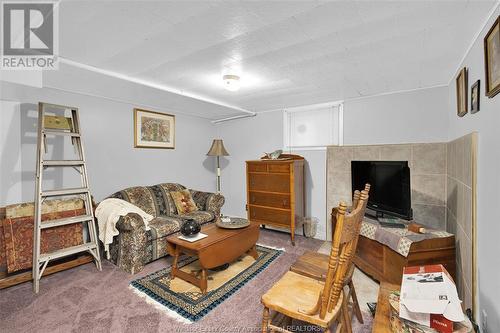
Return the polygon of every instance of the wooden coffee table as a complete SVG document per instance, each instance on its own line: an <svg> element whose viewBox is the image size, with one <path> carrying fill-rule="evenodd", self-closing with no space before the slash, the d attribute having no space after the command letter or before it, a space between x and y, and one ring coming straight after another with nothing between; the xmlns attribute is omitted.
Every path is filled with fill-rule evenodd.
<svg viewBox="0 0 500 333"><path fill-rule="evenodd" d="M201 232L208 235L207 237L194 242L190 242L179 239L177 235L167 237L167 247L168 253L174 257L171 273L172 278L178 277L200 288L204 295L207 291L207 270L231 263L241 256L246 253L257 259L256 243L259 236L259 224L251 222L249 226L239 229L222 229L213 224L202 226ZM199 262L202 269L199 279L197 275L181 271L178 266L178 259L181 254L186 254L198 257Z"/></svg>

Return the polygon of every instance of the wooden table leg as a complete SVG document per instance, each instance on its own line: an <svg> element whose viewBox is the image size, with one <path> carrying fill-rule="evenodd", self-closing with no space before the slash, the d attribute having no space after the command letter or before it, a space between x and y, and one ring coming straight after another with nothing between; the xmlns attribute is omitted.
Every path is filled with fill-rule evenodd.
<svg viewBox="0 0 500 333"><path fill-rule="evenodd" d="M201 273L200 288L202 293L205 294L207 293L207 270L204 268L203 267Z"/></svg>
<svg viewBox="0 0 500 333"><path fill-rule="evenodd" d="M258 259L258 253L256 249L256 248L255 244L247 253L251 256L256 260Z"/></svg>
<svg viewBox="0 0 500 333"><path fill-rule="evenodd" d="M175 250L174 258L171 271L171 277L173 280L176 276L176 275L178 268L178 261L180 253L179 247L177 246L176 245L174 252Z"/></svg>

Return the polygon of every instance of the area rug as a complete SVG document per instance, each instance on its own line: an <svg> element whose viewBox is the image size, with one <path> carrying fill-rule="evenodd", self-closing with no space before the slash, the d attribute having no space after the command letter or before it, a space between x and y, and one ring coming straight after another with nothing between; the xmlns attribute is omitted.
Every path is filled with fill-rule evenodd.
<svg viewBox="0 0 500 333"><path fill-rule="evenodd" d="M218 271L209 271L207 292L204 296L199 288L179 278L170 278L171 266L131 282L131 287L142 296L156 305L161 305L173 317L182 322L188 323L198 321L236 292L247 283L268 267L269 265L284 252L278 249L257 245L258 258L256 260L248 255L244 255L226 269ZM201 268L197 259L193 257L183 257L179 263L180 269L189 273L198 272Z"/></svg>

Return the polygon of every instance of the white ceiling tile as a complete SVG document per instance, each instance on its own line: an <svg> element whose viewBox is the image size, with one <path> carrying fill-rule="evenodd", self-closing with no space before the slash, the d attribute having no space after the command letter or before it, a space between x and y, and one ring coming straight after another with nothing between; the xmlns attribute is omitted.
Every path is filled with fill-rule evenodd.
<svg viewBox="0 0 500 333"><path fill-rule="evenodd" d="M349 98L405 89L411 89L447 83L475 34L496 1L459 1L450 1L198 1L62 1L60 12L60 48L62 56L78 62L113 71L171 87L189 94L202 96L244 108L259 111L273 108ZM230 68L242 75L242 90L233 93L222 89L221 76Z"/></svg>

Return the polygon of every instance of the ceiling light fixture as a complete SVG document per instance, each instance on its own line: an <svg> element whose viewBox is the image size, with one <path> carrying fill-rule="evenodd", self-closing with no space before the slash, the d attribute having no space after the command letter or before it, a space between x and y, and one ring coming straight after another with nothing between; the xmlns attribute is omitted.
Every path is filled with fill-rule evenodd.
<svg viewBox="0 0 500 333"><path fill-rule="evenodd" d="M237 75L224 75L223 78L225 90L226 89L230 91L236 91L240 89L240 77Z"/></svg>

